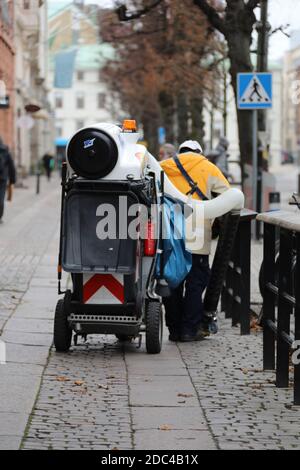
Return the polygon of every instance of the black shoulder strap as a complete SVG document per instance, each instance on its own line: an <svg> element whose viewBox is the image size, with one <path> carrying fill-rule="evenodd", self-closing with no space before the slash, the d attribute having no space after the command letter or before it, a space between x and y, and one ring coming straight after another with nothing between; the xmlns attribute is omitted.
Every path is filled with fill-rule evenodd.
<svg viewBox="0 0 300 470"><path fill-rule="evenodd" d="M180 161L180 160L177 155L173 158L179 170L190 186L192 190L188 192L187 195L191 195L195 193L199 196L200 199L205 201L209 200L200 189L197 184L197 183L193 181L193 180L185 169Z"/></svg>

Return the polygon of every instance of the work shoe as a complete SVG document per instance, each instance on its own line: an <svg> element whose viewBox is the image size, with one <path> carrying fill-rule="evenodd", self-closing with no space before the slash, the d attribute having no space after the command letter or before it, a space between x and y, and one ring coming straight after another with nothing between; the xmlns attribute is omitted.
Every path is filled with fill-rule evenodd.
<svg viewBox="0 0 300 470"><path fill-rule="evenodd" d="M197 334L204 336L202 337L204 338L209 337L211 333L209 326L207 324L201 323L198 329Z"/></svg>
<svg viewBox="0 0 300 470"><path fill-rule="evenodd" d="M207 312L205 312L204 315L203 319L201 323L200 327L203 331L207 331L210 334L216 334L218 333L218 329L217 316L215 313Z"/></svg>
<svg viewBox="0 0 300 470"><path fill-rule="evenodd" d="M183 342L194 342L201 341L205 339L205 335L204 337L201 331L200 333L199 330L196 335L191 335L187 334L181 335L180 341Z"/></svg>

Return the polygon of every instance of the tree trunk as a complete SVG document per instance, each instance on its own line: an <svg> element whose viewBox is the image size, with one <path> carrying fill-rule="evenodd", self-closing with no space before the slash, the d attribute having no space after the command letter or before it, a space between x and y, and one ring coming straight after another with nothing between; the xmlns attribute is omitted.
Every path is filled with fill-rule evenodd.
<svg viewBox="0 0 300 470"><path fill-rule="evenodd" d="M186 93L182 92L178 95L177 104L177 119L178 125L177 136L177 140L179 144L188 139L188 113L187 98Z"/></svg>
<svg viewBox="0 0 300 470"><path fill-rule="evenodd" d="M205 133L204 129L205 125L203 117L203 97L199 91L194 94L191 100L191 111L192 125L192 129L191 138L199 141L202 145L204 139Z"/></svg>
<svg viewBox="0 0 300 470"><path fill-rule="evenodd" d="M143 124L144 132L144 138L147 143L147 147L150 152L155 156L157 157L159 144L158 143L158 125L157 118L156 120L153 116L146 114L145 114L142 120Z"/></svg>
<svg viewBox="0 0 300 470"><path fill-rule="evenodd" d="M246 10L245 9L243 0L232 0L227 2L225 21L226 25L226 36L228 47L228 53L231 65L230 70L231 79L236 101L237 103L237 73L247 73L252 72L253 68L251 61L250 52L252 37L253 26L256 20L254 13ZM241 160L242 164L252 162L252 112L245 110L237 110L238 126L239 139Z"/></svg>
<svg viewBox="0 0 300 470"><path fill-rule="evenodd" d="M228 54L231 63L230 72L232 84L235 96L237 100L237 73L243 73L252 72L253 68L251 62L250 51L252 40L253 27L256 22L256 17L253 10L260 2L257 0L248 0L247 3L243 0L226 0L226 5L224 18L218 14L217 10L208 0L194 0L194 4L198 6L206 16L211 25L222 33L226 39L228 50ZM251 111L237 111L241 163L250 162L252 158L252 126Z"/></svg>
<svg viewBox="0 0 300 470"><path fill-rule="evenodd" d="M175 140L174 127L174 99L172 95L166 92L161 92L159 95L159 101L161 113L162 121L162 125L165 129L166 133L166 141L170 143L174 144Z"/></svg>

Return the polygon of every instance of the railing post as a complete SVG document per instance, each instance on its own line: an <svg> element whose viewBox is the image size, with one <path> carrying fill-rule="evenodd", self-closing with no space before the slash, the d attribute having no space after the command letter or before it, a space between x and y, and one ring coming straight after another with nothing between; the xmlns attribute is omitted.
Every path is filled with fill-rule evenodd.
<svg viewBox="0 0 300 470"><path fill-rule="evenodd" d="M267 223L264 223L264 253L263 257L264 261L264 285L263 328L263 366L264 370L275 370L275 334L268 324L269 321L275 322L275 296L267 287L269 283L274 285L275 279L275 245L276 241L275 232L275 227Z"/></svg>
<svg viewBox="0 0 300 470"><path fill-rule="evenodd" d="M294 337L295 341L300 341L300 289L296 287L295 290L295 299L296 303L295 310L295 333ZM300 405L300 363L298 364L294 364L294 404L298 406ZM295 282L295 286L300 286L300 233L296 233L296 245L295 243L296 250L296 261Z"/></svg>
<svg viewBox="0 0 300 470"><path fill-rule="evenodd" d="M233 267L231 275L232 275L232 281L231 285L232 289L232 299L231 308L232 326L234 327L240 324L240 318L241 312L240 308L241 301L239 300L241 295L240 265L240 249L239 251L240 243L240 234L241 220L240 222L235 242L235 248L232 254L232 258Z"/></svg>
<svg viewBox="0 0 300 470"><path fill-rule="evenodd" d="M283 334L290 335L290 318L293 313L293 305L285 299L286 294L292 295L292 271L293 249L293 232L280 228L280 235L279 274L278 306L277 333L277 355L276 378L276 386L282 388L287 388L289 385L289 359L290 345L282 335Z"/></svg>
<svg viewBox="0 0 300 470"><path fill-rule="evenodd" d="M263 312L264 340L263 344L264 356L264 369L275 369L275 339L277 339L276 370L276 386L280 388L289 388L290 355L292 351L292 360L294 368L294 404L300 407L300 358L299 354L300 334L300 224L298 213L279 211L259 215L259 220L264 222L264 297ZM280 233L279 264L279 271L276 259L276 242ZM290 334L291 315L294 314L294 334ZM276 299L278 299L277 318L275 323L275 315Z"/></svg>
<svg viewBox="0 0 300 470"><path fill-rule="evenodd" d="M251 223L257 214L249 210L242 210L234 246L228 268L226 279L224 283L222 297L222 309L225 313L225 318L232 318L232 325L235 326L240 322L241 328L241 334L246 335L250 334L250 324L251 302L250 286L251 272Z"/></svg>
<svg viewBox="0 0 300 470"><path fill-rule="evenodd" d="M226 305L225 318L228 319L232 318L233 300L233 277L234 273L233 272L233 268L229 268L227 272L226 281L226 300L227 298Z"/></svg>
<svg viewBox="0 0 300 470"><path fill-rule="evenodd" d="M240 296L241 300L240 307L240 313L241 335L250 335L250 323L251 283L251 220L245 220L240 223L239 233L238 240L238 245L240 264Z"/></svg>
<svg viewBox="0 0 300 470"><path fill-rule="evenodd" d="M227 294L226 290L227 278L228 274L225 279L221 295L221 311L224 312L225 312L225 316L226 318L227 306Z"/></svg>

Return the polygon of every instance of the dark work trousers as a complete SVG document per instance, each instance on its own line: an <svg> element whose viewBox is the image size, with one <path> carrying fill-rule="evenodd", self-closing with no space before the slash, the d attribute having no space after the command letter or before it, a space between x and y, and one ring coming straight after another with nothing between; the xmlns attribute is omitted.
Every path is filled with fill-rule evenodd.
<svg viewBox="0 0 300 470"><path fill-rule="evenodd" d="M6 192L7 184L7 180L4 180L0 179L0 219L2 218L4 211L4 205Z"/></svg>
<svg viewBox="0 0 300 470"><path fill-rule="evenodd" d="M193 255L191 270L183 283L173 290L171 296L163 299L166 313L166 323L170 333L182 335L187 334L192 336L196 334L202 320L203 312L203 306L202 295L208 283L210 274L209 261L208 255Z"/></svg>

